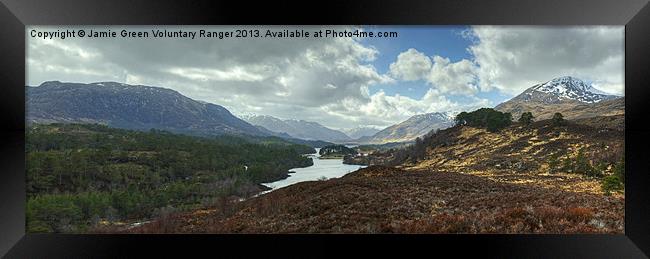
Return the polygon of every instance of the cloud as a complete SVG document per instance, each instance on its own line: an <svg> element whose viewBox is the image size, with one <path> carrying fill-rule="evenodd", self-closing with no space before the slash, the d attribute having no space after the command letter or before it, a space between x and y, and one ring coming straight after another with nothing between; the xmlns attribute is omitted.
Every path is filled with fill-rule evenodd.
<svg viewBox="0 0 650 259"><path fill-rule="evenodd" d="M184 68L172 67L166 71L170 73L179 76L184 77L191 80L208 81L212 80L217 81L237 81L254 82L258 82L264 79L264 77L254 71L249 71L245 68L239 67L235 67L231 69L227 70L212 69L190 68Z"/></svg>
<svg viewBox="0 0 650 259"><path fill-rule="evenodd" d="M334 128L347 128L366 125L382 127L397 123L419 113L467 110L494 105L490 100L477 97L480 92L493 91L513 96L533 85L563 75L571 75L591 81L597 89L622 93L623 81L623 27L572 27L476 26L462 33L473 41L467 50L471 56L463 59L444 57L430 53L424 53L412 47L394 57L394 62L387 64L378 61L379 50L355 38L288 39L240 38L218 39L203 39L73 38L44 40L27 38L27 85L35 85L52 80L82 82L114 81L171 88L191 98L223 105L234 113L254 113L315 121ZM423 96L417 97L406 87L398 94L390 95L383 91L369 91L381 88L385 84L399 88L399 82L420 80L430 88ZM124 26L73 27L69 29L108 29L120 31ZM232 26L212 26L200 28L216 32L233 30ZM158 29L177 30L198 30L194 27L157 26ZM293 28L252 26L245 29L281 30ZM59 27L37 26L32 29L56 31ZM375 65L387 65L387 74L379 73ZM149 31L151 27L129 27L130 31ZM316 31L323 27L307 26L299 29ZM350 31L350 27L333 27L333 29Z"/></svg>
<svg viewBox="0 0 650 259"><path fill-rule="evenodd" d="M431 69L432 65L431 59L429 57L413 48L411 48L406 51L401 53L397 56L397 61L389 65L389 73L393 76L400 79L407 81L412 81L419 80L423 78L428 74Z"/></svg>
<svg viewBox="0 0 650 259"><path fill-rule="evenodd" d="M27 85L38 85L44 81L57 80L52 78L73 78L77 80L86 81L98 78L102 78L106 81L110 80L117 81L124 77L123 72L119 67L112 64L102 63L93 63L94 61L103 59L102 53L72 41L68 41L44 39L29 40L26 57L27 61Z"/></svg>
<svg viewBox="0 0 650 259"><path fill-rule="evenodd" d="M411 48L406 51L399 54L395 62L391 63L389 67L389 74L394 77L406 81L412 81L423 80L432 87L444 93L455 94L473 94L477 92L476 77L477 68L473 62L467 59L463 59L457 62L451 62L449 58L438 56L429 57L423 53L413 48Z"/></svg>
<svg viewBox="0 0 650 259"><path fill-rule="evenodd" d="M474 63L466 59L463 59L454 63L450 62L450 59L437 56L433 57L434 64L430 72L426 78L427 82L444 93L463 94L470 95L474 94L478 91L476 84L477 78L476 76L477 68Z"/></svg>
<svg viewBox="0 0 650 259"><path fill-rule="evenodd" d="M114 81L171 88L191 98L223 105L235 113L256 112L275 116L314 120L330 126L343 126L341 119L323 114L321 107L333 103L339 103L347 97L361 103L370 101L368 90L369 86L393 82L391 77L378 73L372 63L379 53L374 47L361 44L359 40L352 38L292 39L237 38L223 39L173 39L167 38L145 39L126 39L122 38L106 39L73 38L46 40L29 38L28 43L28 85L35 85L51 80L78 82ZM232 27L211 26L201 28L213 31L232 31ZM85 29L120 30L124 27L82 27ZM132 31L149 31L149 27L128 27ZM286 27L265 27L260 29L282 31ZM318 30L322 27L307 26L300 29ZM182 27L168 26L160 29L177 30ZM32 27L41 30L57 30L51 27ZM192 27L183 27L182 30L192 30ZM333 27L342 30L350 27Z"/></svg>
<svg viewBox="0 0 650 259"><path fill-rule="evenodd" d="M624 51L624 27L620 26L612 27L604 26L582 27L546 27L524 26L475 26L464 34L475 41L467 50L474 56L474 61L478 66L479 87L484 91L495 89L511 95L517 94L525 89L541 82L545 82L559 76L570 75L592 82L601 90L612 93L623 94L624 88L624 65L623 61Z"/></svg>
<svg viewBox="0 0 650 259"><path fill-rule="evenodd" d="M465 110L473 110L482 107L486 107L490 104L488 100L475 97L467 97L470 101L460 103L449 99L437 89L429 89L422 98L416 99L400 95L387 95L383 89L370 96L370 102L362 102L352 99L346 99L340 103L335 103L321 107L326 114L339 117L352 123L361 121L365 121L364 125L385 127L395 123L403 121L414 115L425 113L438 112L453 112Z"/></svg>

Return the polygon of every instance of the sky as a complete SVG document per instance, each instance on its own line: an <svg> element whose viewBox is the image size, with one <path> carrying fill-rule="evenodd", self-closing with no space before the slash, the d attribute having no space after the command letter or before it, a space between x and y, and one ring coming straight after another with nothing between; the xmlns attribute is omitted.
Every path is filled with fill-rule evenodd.
<svg viewBox="0 0 650 259"><path fill-rule="evenodd" d="M592 84L597 90L624 96L624 26L594 26L583 27L501 26L342 26L330 27L304 26L300 27L228 26L79 26L73 27L33 26L27 28L26 82L30 86L37 86L46 81L54 81L86 83L112 81L129 84L155 86L173 89L190 98L224 106L235 114L269 115L280 118L314 121L331 128L346 129L363 126L381 128L400 122L420 113L469 111L483 107L493 107L517 95L529 87L562 76L574 76ZM276 31L302 29L309 31L328 29L355 31L397 32L398 37L386 38L331 37L325 38L195 38L82 38L74 37L45 39L30 36L31 30L52 32L66 29L148 31L156 29L195 31L202 29L213 31L231 31L235 29L255 29Z"/></svg>

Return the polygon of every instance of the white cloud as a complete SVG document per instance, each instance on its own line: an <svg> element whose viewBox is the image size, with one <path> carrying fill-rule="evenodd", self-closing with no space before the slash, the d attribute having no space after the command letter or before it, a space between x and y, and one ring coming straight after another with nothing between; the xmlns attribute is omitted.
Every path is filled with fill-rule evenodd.
<svg viewBox="0 0 650 259"><path fill-rule="evenodd" d="M471 110L482 107L487 107L489 104L488 100L475 97L467 97L471 100L465 103L461 103L449 100L446 96L436 89L429 89L421 99L416 99L397 94L393 95L387 95L383 89L370 96L370 102L361 102L357 100L349 98L340 103L335 103L323 106L322 110L328 114L332 115L351 122L365 122L361 125L385 127L407 119L412 116L423 113Z"/></svg>
<svg viewBox="0 0 650 259"><path fill-rule="evenodd" d="M449 58L445 58L438 56L433 57L434 64L430 72L426 77L426 81L444 93L462 94L471 95L477 92L477 87L475 83L477 80L476 74L477 68L474 63L468 60L464 59L454 63L450 62Z"/></svg>
<svg viewBox="0 0 650 259"><path fill-rule="evenodd" d="M554 78L567 75L574 76L592 83L595 88L609 93L623 95L624 89L624 30L622 26L614 27L601 26L581 27L494 26L475 26L462 33L466 37L471 38L474 42L467 50L473 56L472 60L463 59L454 63L448 58L435 55L431 57L413 48L399 54L395 62L390 65L390 75L400 80L409 81L422 80L441 93L472 96L478 92L496 90L507 95L513 96L536 84L545 82Z"/></svg>
<svg viewBox="0 0 650 259"><path fill-rule="evenodd" d="M82 82L115 81L172 88L191 98L223 105L234 113L255 112L276 116L313 120L329 126L342 127L345 120L322 113L321 106L340 102L347 98L363 103L371 100L367 89L371 86L395 81L388 76L380 74L370 62L376 59L378 52L374 47L365 45L353 38L292 39L236 38L218 40L210 39L172 39L168 38L146 39L103 39L71 38L46 41L28 38L28 85L37 85L45 81L55 80L71 82ZM214 31L231 31L232 27L213 26L207 29ZM149 30L149 27L128 27L129 30ZM264 27L259 29L283 30L292 28ZM105 29L120 30L124 28L95 27L94 29ZM41 30L55 30L60 28L37 27ZM322 27L308 27L300 29L318 30ZM179 27L164 27L170 31ZM193 28L183 27L187 31Z"/></svg>
<svg viewBox="0 0 650 259"><path fill-rule="evenodd" d="M431 59L423 53L420 52L413 48L411 48L406 51L401 53L397 56L397 60L389 66L389 73L393 76L400 79L407 81L412 81L419 80L423 78L428 74L431 69L432 65Z"/></svg>
<svg viewBox="0 0 650 259"><path fill-rule="evenodd" d="M624 88L623 58L624 52L624 27L620 26L612 27L603 26L585 27L546 27L524 26L475 26L466 34L474 39L476 43L468 48L478 66L479 87L484 91L496 89L509 94L514 95L535 84L547 81L560 76L568 75L594 82L601 90L612 93L623 94Z"/></svg>
<svg viewBox="0 0 650 259"><path fill-rule="evenodd" d="M477 92L476 80L477 81L476 73L477 68L473 62L467 59L463 59L457 62L451 62L449 58L445 58L437 55L431 58L414 48L411 48L406 51L399 54L395 62L391 63L389 73L392 76L405 81L412 81L423 80L434 88L444 93L455 94L473 94Z"/></svg>
<svg viewBox="0 0 650 259"><path fill-rule="evenodd" d="M186 78L192 80L207 81L211 80L218 81L241 81L254 82L263 80L265 78L258 72L250 72L246 69L241 67L235 67L228 70L211 69L195 68L184 68L172 67L167 70L169 73Z"/></svg>

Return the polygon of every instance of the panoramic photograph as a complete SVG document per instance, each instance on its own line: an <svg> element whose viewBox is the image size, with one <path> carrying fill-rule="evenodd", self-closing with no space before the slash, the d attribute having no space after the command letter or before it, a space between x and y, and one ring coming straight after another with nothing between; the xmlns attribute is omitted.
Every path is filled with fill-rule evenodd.
<svg viewBox="0 0 650 259"><path fill-rule="evenodd" d="M624 234L625 210L625 137L624 26L354 26L26 26L25 95L26 225L27 233L143 234L158 233L297 233L562 234Z"/></svg>

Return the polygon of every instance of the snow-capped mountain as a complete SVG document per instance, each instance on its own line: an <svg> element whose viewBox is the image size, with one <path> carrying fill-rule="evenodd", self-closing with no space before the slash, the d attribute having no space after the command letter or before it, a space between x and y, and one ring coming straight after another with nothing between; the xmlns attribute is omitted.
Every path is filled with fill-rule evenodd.
<svg viewBox="0 0 650 259"><path fill-rule="evenodd" d="M517 96L507 101L496 106L495 109L506 112L512 113L514 119L518 119L522 112L532 112L535 117L539 119L543 119L550 118L554 112L559 112L565 115L570 115L572 110L578 106L583 107L586 105L598 106L599 103L620 98L619 96L607 94L594 88L589 84L577 78L569 76L563 76L551 80L547 82L535 85L529 88ZM589 114L581 113L581 118Z"/></svg>
<svg viewBox="0 0 650 259"><path fill-rule="evenodd" d="M398 142L411 141L418 137L420 137L436 129L444 129L453 126L454 122L454 113L427 113L425 114L419 114L411 117L403 122L393 125L382 130L370 137L362 137L359 141L363 143L380 144L392 142Z"/></svg>
<svg viewBox="0 0 650 259"><path fill-rule="evenodd" d="M617 96L607 94L594 88L585 82L577 78L569 76L563 76L541 84L532 87L525 91L523 98L533 99L536 93L540 93L549 94L544 96L549 98L549 101L566 100L574 100L586 103L596 103L605 100L617 98Z"/></svg>

